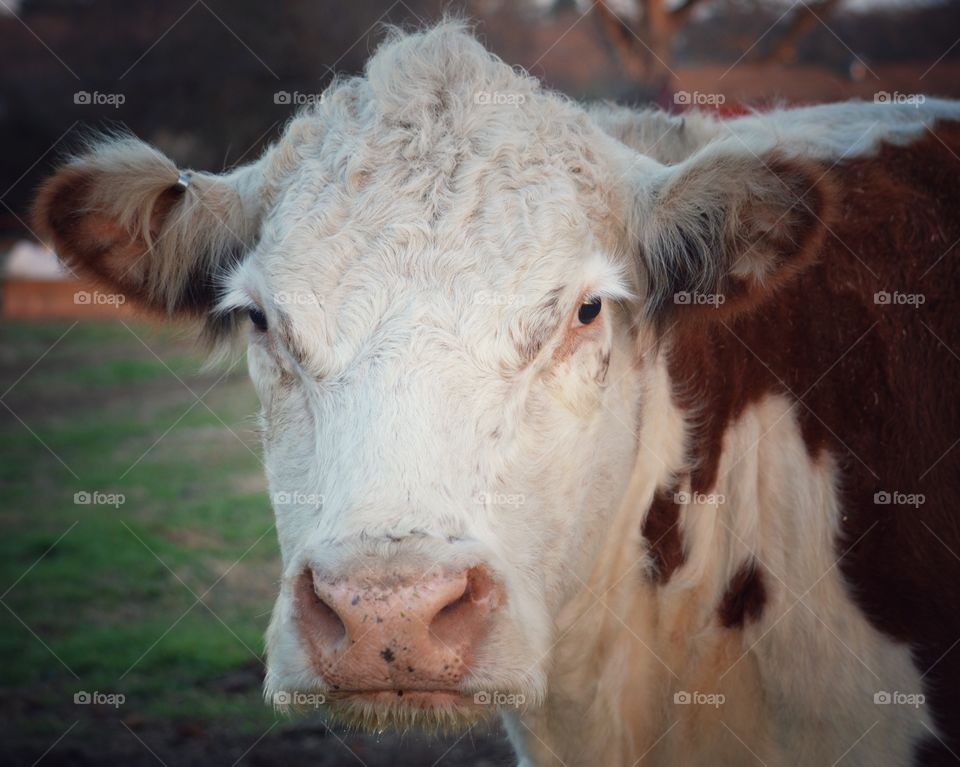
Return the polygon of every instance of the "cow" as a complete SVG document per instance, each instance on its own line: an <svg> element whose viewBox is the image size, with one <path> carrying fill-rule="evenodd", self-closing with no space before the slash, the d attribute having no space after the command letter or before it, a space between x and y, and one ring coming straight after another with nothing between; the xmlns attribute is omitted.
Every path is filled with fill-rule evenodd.
<svg viewBox="0 0 960 767"><path fill-rule="evenodd" d="M334 719L365 728L468 728L497 711L522 765L892 765L952 763L960 751L960 262L960 104L931 98L774 109L728 120L573 102L488 52L463 22L447 20L428 29L389 33L360 76L338 79L256 161L221 174L184 171L157 150L129 136L111 136L84 148L43 184L35 201L35 225L68 264L156 314L195 320L216 349L245 338L250 374L262 405L263 456L282 554L282 580L267 636L266 698L285 706L312 694Z"/></svg>

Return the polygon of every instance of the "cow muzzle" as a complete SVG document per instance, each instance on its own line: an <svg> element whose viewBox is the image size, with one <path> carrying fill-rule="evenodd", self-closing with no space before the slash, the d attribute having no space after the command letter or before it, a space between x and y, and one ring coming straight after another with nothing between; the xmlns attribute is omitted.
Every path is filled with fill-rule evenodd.
<svg viewBox="0 0 960 767"><path fill-rule="evenodd" d="M417 572L408 570L337 577L326 576L307 566L293 584L294 620L299 637L316 674L321 677L333 697L363 697L372 701L407 696L405 703L427 705L458 695L503 600L501 588L483 565L450 571L437 567Z"/></svg>

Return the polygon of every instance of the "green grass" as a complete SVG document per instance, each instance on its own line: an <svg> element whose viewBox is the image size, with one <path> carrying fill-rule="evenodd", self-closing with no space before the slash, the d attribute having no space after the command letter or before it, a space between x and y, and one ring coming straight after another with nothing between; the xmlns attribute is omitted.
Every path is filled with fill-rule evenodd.
<svg viewBox="0 0 960 767"><path fill-rule="evenodd" d="M14 386L2 399L14 414L0 406L0 590L6 610L0 605L0 636L2 704L8 729L38 736L63 732L64 724L95 713L72 703L76 690L119 692L127 697L119 716L212 723L229 721L232 727L260 733L275 715L262 702L255 684L239 692L224 689L217 680L256 666L279 572L279 561L253 424L258 405L242 362L224 376L225 368L201 373L202 357L178 334L141 325L101 322L49 322L0 325L0 392ZM123 495L123 502L115 506L75 504L74 496L81 492ZM187 387L200 395L211 389L200 405Z"/></svg>
<svg viewBox="0 0 960 767"><path fill-rule="evenodd" d="M155 378L171 371L180 376L189 375L196 362L188 357L172 357L166 360L146 359L127 359L107 360L82 364L63 372L55 374L39 374L32 383L38 387L64 381L85 386L102 387L124 384L132 385L144 380Z"/></svg>

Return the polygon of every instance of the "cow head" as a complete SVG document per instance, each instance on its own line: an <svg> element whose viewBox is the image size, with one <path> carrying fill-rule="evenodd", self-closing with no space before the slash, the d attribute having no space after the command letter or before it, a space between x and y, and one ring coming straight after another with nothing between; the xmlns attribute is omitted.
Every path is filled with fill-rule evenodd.
<svg viewBox="0 0 960 767"><path fill-rule="evenodd" d="M158 312L202 317L214 339L246 336L250 373L262 403L264 457L283 558L282 584L268 635L267 693L322 692L336 714L366 723L469 721L507 694L531 706L545 697L558 610L589 581L611 521L635 472L667 472L638 447L638 430L651 413L650 361L675 324L748 309L809 260L818 235L816 178L796 162L720 144L669 167L628 148L603 130L586 112L493 57L456 23L388 40L369 63L365 76L336 82L257 162L225 175L181 174L167 158L134 139L108 140L68 163L40 190L35 220L65 260ZM697 299L701 294L724 297L721 310Z"/></svg>

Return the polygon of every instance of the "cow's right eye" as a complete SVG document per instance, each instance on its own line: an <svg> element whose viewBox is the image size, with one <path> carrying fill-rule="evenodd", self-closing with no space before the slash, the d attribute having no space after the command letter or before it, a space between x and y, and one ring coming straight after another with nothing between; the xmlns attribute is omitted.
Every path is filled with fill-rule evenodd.
<svg viewBox="0 0 960 767"><path fill-rule="evenodd" d="M268 329L268 325L266 316L263 311L255 307L251 307L248 311L250 319L256 329L261 332L266 332Z"/></svg>

